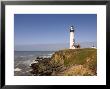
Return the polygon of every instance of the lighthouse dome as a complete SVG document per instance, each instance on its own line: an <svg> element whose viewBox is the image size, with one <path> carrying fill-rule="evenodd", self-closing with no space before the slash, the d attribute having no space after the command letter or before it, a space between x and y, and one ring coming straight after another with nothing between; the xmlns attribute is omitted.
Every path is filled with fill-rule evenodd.
<svg viewBox="0 0 110 89"><path fill-rule="evenodd" d="M70 32L74 32L74 27L72 26L71 25Z"/></svg>

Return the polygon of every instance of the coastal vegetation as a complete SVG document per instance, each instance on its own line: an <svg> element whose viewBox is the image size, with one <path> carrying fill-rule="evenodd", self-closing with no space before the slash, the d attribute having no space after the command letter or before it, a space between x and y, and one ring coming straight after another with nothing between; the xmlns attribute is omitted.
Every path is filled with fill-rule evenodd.
<svg viewBox="0 0 110 89"><path fill-rule="evenodd" d="M57 51L53 54L51 58L40 60L35 60L36 62L31 64L31 66L30 66L32 70L30 71L33 75L44 76L96 76L97 74L97 49L91 48L84 48L82 49L66 49Z"/></svg>

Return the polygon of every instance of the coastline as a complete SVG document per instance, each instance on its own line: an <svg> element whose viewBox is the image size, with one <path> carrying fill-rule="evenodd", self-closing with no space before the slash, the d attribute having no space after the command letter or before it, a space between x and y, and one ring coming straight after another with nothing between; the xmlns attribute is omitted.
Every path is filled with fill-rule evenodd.
<svg viewBox="0 0 110 89"><path fill-rule="evenodd" d="M32 59L24 60L26 59L22 60L18 61L19 60L15 60L15 64L16 64L17 61L17 65L15 65L15 67L14 75L17 76L96 76L97 74L97 53L96 55L97 49L93 48L84 48L82 49L72 49L74 50L68 49L60 50L50 54L47 56L37 56L30 58Z"/></svg>

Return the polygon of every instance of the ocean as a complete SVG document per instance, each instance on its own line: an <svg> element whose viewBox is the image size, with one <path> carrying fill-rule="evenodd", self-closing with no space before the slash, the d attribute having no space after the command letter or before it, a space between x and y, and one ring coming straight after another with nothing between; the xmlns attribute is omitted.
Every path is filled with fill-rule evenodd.
<svg viewBox="0 0 110 89"><path fill-rule="evenodd" d="M32 70L30 69L30 65L33 61L34 60L38 57L51 57L52 55L55 51L15 51L14 54L14 75L17 76L31 76L32 74L31 75L29 71Z"/></svg>

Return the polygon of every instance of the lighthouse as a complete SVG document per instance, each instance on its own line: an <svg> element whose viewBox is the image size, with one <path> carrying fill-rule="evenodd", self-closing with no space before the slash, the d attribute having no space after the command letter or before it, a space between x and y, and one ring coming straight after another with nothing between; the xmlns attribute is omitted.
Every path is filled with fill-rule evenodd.
<svg viewBox="0 0 110 89"><path fill-rule="evenodd" d="M70 49L75 49L75 45L73 44L75 44L74 33L74 27L72 25L70 28Z"/></svg>

